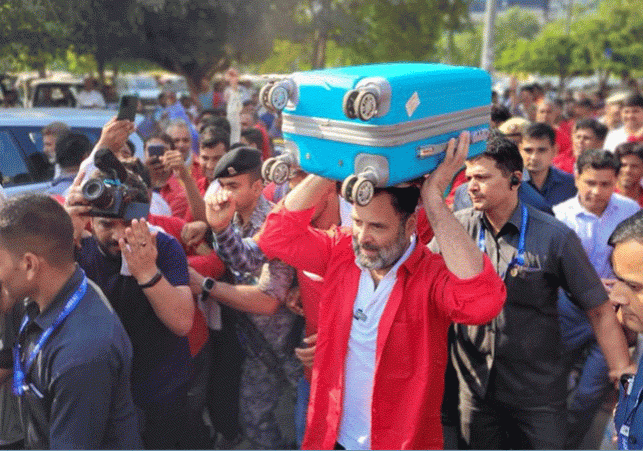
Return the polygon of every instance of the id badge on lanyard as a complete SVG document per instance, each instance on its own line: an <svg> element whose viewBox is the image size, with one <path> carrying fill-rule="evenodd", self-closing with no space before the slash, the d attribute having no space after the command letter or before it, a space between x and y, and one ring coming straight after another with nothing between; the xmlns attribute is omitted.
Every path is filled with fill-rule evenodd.
<svg viewBox="0 0 643 451"><path fill-rule="evenodd" d="M500 274L501 279L505 280L506 272L509 270L512 277L516 277L525 267L525 263L526 243L525 245L528 220L528 211L524 203L522 206L522 214L521 227L519 233L518 251L516 257L514 257L508 265L507 270ZM484 253L486 253L485 230L481 223L478 241L478 248Z"/></svg>
<svg viewBox="0 0 643 451"><path fill-rule="evenodd" d="M643 394L643 388L641 388L633 400L634 404L624 419L623 423L617 433L618 435L618 439L619 449L628 450L630 449L630 434L632 425L636 416L636 413L641 403ZM626 392L626 396L622 399L626 403L626 407L629 407L628 403L634 383L634 376L630 374L627 381Z"/></svg>

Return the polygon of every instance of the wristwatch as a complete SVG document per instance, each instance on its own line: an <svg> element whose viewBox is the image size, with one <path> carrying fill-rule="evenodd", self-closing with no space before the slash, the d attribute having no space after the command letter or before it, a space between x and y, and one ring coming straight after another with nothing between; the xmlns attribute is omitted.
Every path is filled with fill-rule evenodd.
<svg viewBox="0 0 643 451"><path fill-rule="evenodd" d="M216 282L213 278L207 277L205 277L202 284L201 300L203 300L207 299L210 294L210 293L214 288L216 286Z"/></svg>

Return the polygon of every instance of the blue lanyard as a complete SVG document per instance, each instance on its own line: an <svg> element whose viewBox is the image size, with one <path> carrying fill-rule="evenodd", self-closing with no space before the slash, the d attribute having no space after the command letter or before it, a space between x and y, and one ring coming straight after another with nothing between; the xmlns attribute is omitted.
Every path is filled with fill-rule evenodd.
<svg viewBox="0 0 643 451"><path fill-rule="evenodd" d="M527 208L523 203L522 208L522 216L518 247L518 255L512 259L507 268L509 269L514 266L523 267L525 264L525 239L528 221L528 212ZM482 252L486 253L485 234L485 227L481 223L478 242L478 247ZM503 280L507 272L506 271L500 276Z"/></svg>
<svg viewBox="0 0 643 451"><path fill-rule="evenodd" d="M13 391L16 396L22 396L27 388L25 381L25 375L30 369L36 357L50 336L55 330L74 309L85 294L88 285L86 276L82 268L83 279L80 285L67 302L64 308L52 325L47 328L43 333L27 358L23 369L21 357L21 346L18 339L13 349L14 372L13 385ZM18 337L21 334L29 321L28 315L25 315L20 327Z"/></svg>
<svg viewBox="0 0 643 451"><path fill-rule="evenodd" d="M637 410L641 404L643 392L643 387L638 392L633 400L633 405L625 418L623 423L618 432L619 449L628 450L630 449L629 443L630 429L634 421ZM630 393L634 381L633 377L628 386L628 390L622 402L624 402L627 408L629 408L630 400Z"/></svg>

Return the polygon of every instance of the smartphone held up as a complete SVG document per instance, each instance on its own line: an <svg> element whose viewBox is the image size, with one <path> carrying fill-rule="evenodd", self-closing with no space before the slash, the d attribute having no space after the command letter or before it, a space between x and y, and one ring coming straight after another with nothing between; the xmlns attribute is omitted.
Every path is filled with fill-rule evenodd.
<svg viewBox="0 0 643 451"><path fill-rule="evenodd" d="M138 108L138 104L139 98L135 95L123 95L121 98L118 111L117 120L128 120L134 122L136 114Z"/></svg>

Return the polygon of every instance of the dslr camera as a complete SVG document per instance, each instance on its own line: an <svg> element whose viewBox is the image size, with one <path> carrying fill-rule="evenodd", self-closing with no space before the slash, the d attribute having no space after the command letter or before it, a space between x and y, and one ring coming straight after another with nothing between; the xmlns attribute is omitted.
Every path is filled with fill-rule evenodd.
<svg viewBox="0 0 643 451"><path fill-rule="evenodd" d="M140 201L147 195L139 188L133 187L126 183L128 179L128 171L109 149L101 149L96 153L95 160L96 167L106 174L107 178L91 178L86 181L82 188L83 197L91 204L92 208L89 213L90 216L113 218L128 220L146 218L149 213L150 203Z"/></svg>

